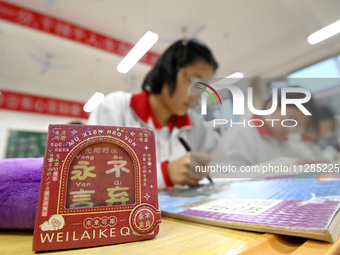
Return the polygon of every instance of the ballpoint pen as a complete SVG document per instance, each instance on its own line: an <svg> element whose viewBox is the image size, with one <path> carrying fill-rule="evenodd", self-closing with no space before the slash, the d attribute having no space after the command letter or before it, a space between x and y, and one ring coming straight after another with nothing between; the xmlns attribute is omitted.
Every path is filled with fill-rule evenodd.
<svg viewBox="0 0 340 255"><path fill-rule="evenodd" d="M178 137L179 140L184 147L188 152L191 151L190 147L186 141L181 137ZM214 183L210 176L206 176L207 178L210 182L212 184Z"/></svg>

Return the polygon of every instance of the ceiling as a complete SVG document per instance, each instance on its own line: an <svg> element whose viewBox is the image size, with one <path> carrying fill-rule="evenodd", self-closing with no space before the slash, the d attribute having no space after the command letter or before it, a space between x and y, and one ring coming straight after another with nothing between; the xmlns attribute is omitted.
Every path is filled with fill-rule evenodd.
<svg viewBox="0 0 340 255"><path fill-rule="evenodd" d="M220 65L215 77L224 77L236 71L242 72L249 78L257 76L271 78L282 76L297 69L336 54L340 53L340 34L317 45L309 45L306 40L308 35L340 18L340 1L328 0L215 0L208 1L202 0L69 0L9 0L1 2L8 2L68 21L128 43L135 44L146 31L150 30L159 34L160 39L151 50L160 54L171 42L184 36L189 37L203 27L197 37L212 49ZM116 67L122 57L105 51L8 22L0 20L0 89L4 89L83 102L87 101L95 91L106 93L117 90L138 91L143 77L152 66L139 63L126 74L121 74L116 71ZM37 59L47 57L60 68L43 70Z"/></svg>

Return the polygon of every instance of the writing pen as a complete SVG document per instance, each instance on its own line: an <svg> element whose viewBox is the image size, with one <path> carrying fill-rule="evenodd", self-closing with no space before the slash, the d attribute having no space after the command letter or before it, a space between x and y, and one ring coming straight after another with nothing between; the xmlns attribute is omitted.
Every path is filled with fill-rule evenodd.
<svg viewBox="0 0 340 255"><path fill-rule="evenodd" d="M186 141L181 137L178 137L179 140L184 147L188 152L191 151L190 147ZM210 183L212 184L214 183L210 176L206 176Z"/></svg>

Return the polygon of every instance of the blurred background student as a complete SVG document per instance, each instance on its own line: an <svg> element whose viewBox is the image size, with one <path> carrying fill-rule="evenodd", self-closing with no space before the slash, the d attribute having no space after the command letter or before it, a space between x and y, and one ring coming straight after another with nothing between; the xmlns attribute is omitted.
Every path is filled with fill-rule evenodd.
<svg viewBox="0 0 340 255"><path fill-rule="evenodd" d="M272 113L267 115L251 115L252 125L236 125L230 128L223 135L224 146L228 161L231 164L237 166L243 166L261 164L270 164L274 165L282 163L290 163L290 161L309 162L309 160L303 158L303 155L299 154L290 141L288 136L292 133L299 133L308 126L312 127L316 129L317 121L317 115L315 103L312 98L303 105L313 116L305 115L295 104L287 104L286 115L282 115L281 110L281 93L278 93L276 110ZM298 124L294 127L286 127L281 124L284 119L291 119L296 120ZM296 92L289 92L286 99L300 99L305 97L304 94ZM273 99L271 96L264 104L263 110L267 110L272 107ZM288 121L285 126L294 126L292 121Z"/></svg>
<svg viewBox="0 0 340 255"><path fill-rule="evenodd" d="M317 106L317 125L309 125L304 132L300 134L296 133L291 135L290 137L295 144L295 148L302 153L304 158L312 159L320 161L326 161L339 160L339 152L340 148L339 139L336 130L338 126L336 120L334 112L328 107L324 106Z"/></svg>
<svg viewBox="0 0 340 255"><path fill-rule="evenodd" d="M160 57L152 69L146 76L142 85L142 92L135 94L121 91L108 94L102 103L91 114L88 120L88 124L123 126L147 127L154 130L156 141L158 185L159 189L175 185L196 185L203 176L199 175L197 180L190 178L190 165L206 166L212 158L208 154L213 156L217 153L221 153L218 134L205 126L204 122L194 113L187 115L190 107L190 78L211 78L219 66L212 53L206 46L195 40L179 40L171 45ZM188 152L179 141L180 136L190 144L192 152Z"/></svg>

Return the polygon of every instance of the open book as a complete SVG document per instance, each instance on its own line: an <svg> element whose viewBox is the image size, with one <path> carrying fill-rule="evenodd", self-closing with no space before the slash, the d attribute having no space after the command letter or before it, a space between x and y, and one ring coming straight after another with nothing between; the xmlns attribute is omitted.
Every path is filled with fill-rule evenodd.
<svg viewBox="0 0 340 255"><path fill-rule="evenodd" d="M340 216L338 212L340 207L340 179L304 178L279 178L281 179L261 180L231 181L199 186L194 188L173 188L159 194L160 208L164 216L218 226L260 232L265 232L303 237L330 242L336 241L340 231Z"/></svg>

